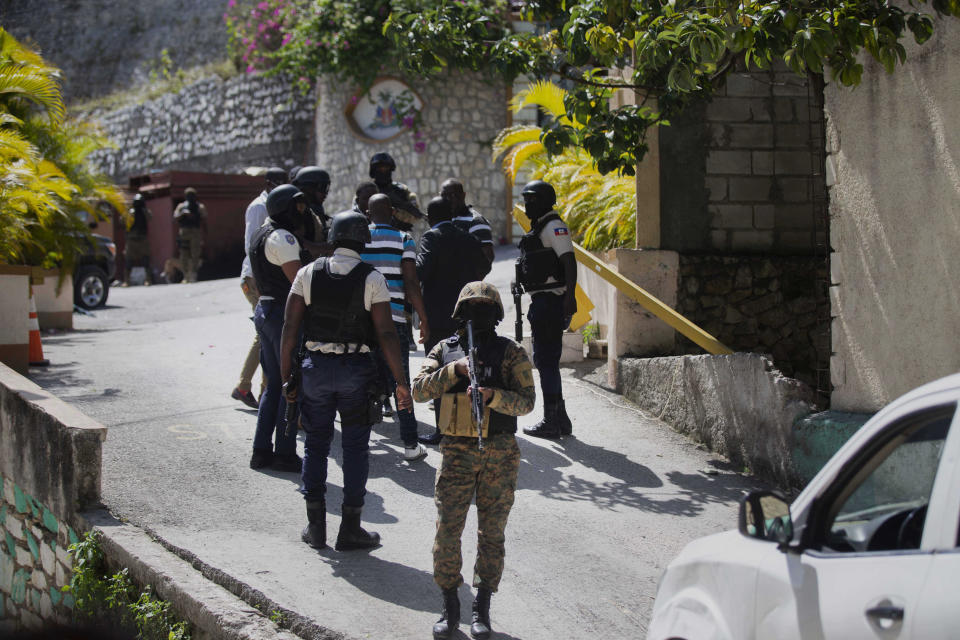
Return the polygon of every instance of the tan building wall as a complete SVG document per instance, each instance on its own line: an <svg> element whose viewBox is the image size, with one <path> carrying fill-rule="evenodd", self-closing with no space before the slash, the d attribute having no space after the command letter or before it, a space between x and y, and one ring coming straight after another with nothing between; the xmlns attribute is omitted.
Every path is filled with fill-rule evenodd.
<svg viewBox="0 0 960 640"><path fill-rule="evenodd" d="M907 64L888 76L879 65L867 61L861 87L851 90L830 83L826 89L828 176L831 203L832 293L832 409L872 412L912 388L960 369L960 180L960 20L937 21L935 37L923 47L909 46Z"/></svg>

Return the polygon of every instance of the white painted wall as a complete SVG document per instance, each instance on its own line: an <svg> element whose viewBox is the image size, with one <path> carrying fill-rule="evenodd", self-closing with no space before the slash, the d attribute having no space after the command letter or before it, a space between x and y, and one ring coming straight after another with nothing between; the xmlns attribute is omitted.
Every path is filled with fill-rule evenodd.
<svg viewBox="0 0 960 640"><path fill-rule="evenodd" d="M879 65L866 61L862 85L853 91L830 83L826 89L828 166L831 206L832 281L838 285L831 289L833 357L831 363L833 410L874 411L909 389L960 369L960 98L960 19L937 21L935 37L923 47L908 46L908 63L889 76Z"/></svg>

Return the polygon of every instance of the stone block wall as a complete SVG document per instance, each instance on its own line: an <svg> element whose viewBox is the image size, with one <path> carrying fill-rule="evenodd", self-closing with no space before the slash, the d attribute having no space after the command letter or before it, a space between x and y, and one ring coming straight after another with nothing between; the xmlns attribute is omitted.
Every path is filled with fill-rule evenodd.
<svg viewBox="0 0 960 640"><path fill-rule="evenodd" d="M823 116L821 86L782 68L766 72L734 71L711 102L691 106L682 116L660 130L661 248L686 253L713 253L795 255L825 254L826 237Z"/></svg>
<svg viewBox="0 0 960 640"><path fill-rule="evenodd" d="M423 131L427 145L424 153L415 153L413 136L408 133L389 141L375 142L359 138L348 126L343 112L358 89L341 83L326 82L319 85L316 118L316 164L329 171L332 179L331 190L325 205L329 214L350 207L357 184L368 179L369 159L375 153L383 151L391 154L399 165L393 177L417 193L422 210L430 199L438 194L441 183L448 178L458 178L464 185L468 203L473 204L491 223L495 242L507 236L507 184L498 164L490 158L491 141L507 122L506 85L502 82L486 82L481 75L455 74L429 82L409 81L410 86L423 98Z"/></svg>
<svg viewBox="0 0 960 640"><path fill-rule="evenodd" d="M828 367L830 352L828 301L825 288L826 266L822 261L805 257L715 256L688 256L680 256L677 310L734 350L769 354L777 367L784 374L816 387L818 370ZM700 354L702 349L677 333L677 354Z"/></svg>
<svg viewBox="0 0 960 640"><path fill-rule="evenodd" d="M79 512L99 504L102 442L106 435L106 429L4 365L0 365L0 518L0 632L21 628L36 629L46 624L68 622L74 601L60 589L69 582L72 565L67 549L78 537L73 528L81 522Z"/></svg>
<svg viewBox="0 0 960 640"><path fill-rule="evenodd" d="M706 108L706 118L709 124L705 176L710 224L710 248L719 251L744 252L811 253L815 246L815 198L823 198L825 187L819 159L823 148L823 120L819 99L808 94L819 89L809 86L807 80L784 69L764 73L735 72L729 76L725 86ZM819 229L823 244L826 229Z"/></svg>
<svg viewBox="0 0 960 640"><path fill-rule="evenodd" d="M170 169L220 173L237 173L250 166L290 166L307 164L312 155L312 126L314 114L314 98L312 94L302 95L285 78L250 75L223 80L217 76L206 78L179 91L139 104L112 110L95 109L82 115L98 123L118 147L96 151L91 158L96 167L120 183L124 183L130 175Z"/></svg>
<svg viewBox="0 0 960 640"><path fill-rule="evenodd" d="M71 527L58 519L48 508L25 491L10 478L0 475L2 494L0 501L0 573L0 630L21 627L35 629L52 622L65 624L69 622L74 603L73 596L62 592L62 587L70 583L72 560L67 548L79 539Z"/></svg>

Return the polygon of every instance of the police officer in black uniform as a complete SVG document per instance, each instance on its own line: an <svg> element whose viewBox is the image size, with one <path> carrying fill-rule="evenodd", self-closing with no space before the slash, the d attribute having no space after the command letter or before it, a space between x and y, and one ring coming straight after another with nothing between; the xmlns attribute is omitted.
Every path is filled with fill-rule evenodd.
<svg viewBox="0 0 960 640"><path fill-rule="evenodd" d="M307 166L300 169L291 183L304 193L309 211L312 215L307 216L300 239L305 251L304 263L322 255L329 255L333 250L326 241L329 233L330 217L326 215L323 204L329 192L331 179L328 172L317 166Z"/></svg>
<svg viewBox="0 0 960 640"><path fill-rule="evenodd" d="M296 274L286 308L281 347L281 369L287 400L300 398L302 424L306 435L301 493L305 496L308 524L300 537L317 550L326 546L325 498L328 454L334 433L334 416L340 414L343 455L343 499L341 524L335 547L338 551L377 547L380 535L367 532L359 525L369 467L368 444L371 426L380 421L382 390L376 388L378 376L370 347L378 344L397 385L396 394L398 409L413 409L409 385L402 365L399 342L390 311L390 296L384 276L360 258L360 253L371 237L368 218L356 212L343 212L332 218L329 240L335 249L331 256L319 258ZM298 390L291 380L292 358L303 325L305 354L301 362L301 381Z"/></svg>
<svg viewBox="0 0 960 640"><path fill-rule="evenodd" d="M522 190L526 213L532 222L530 231L522 237L519 243L521 254L516 264L517 281L526 293L531 294L531 301L527 316L531 325L534 363L540 374L542 392L544 400L544 418L533 427L523 429L526 434L537 437L554 438L572 434L572 425L565 410L559 366L562 349L562 337L577 309L575 293L577 275L576 262L569 230L553 207L557 201L555 191L549 183L538 180L528 183Z"/></svg>
<svg viewBox="0 0 960 640"><path fill-rule="evenodd" d="M369 165L369 175L377 186L379 192L389 196L394 209L395 227L403 231L409 231L416 222L423 218L423 213L419 210L416 195L404 184L393 181L392 175L396 168L396 162L388 153L378 152L371 157Z"/></svg>
<svg viewBox="0 0 960 640"><path fill-rule="evenodd" d="M280 347L285 305L292 282L302 265L300 258L300 245L294 232L302 226L306 209L305 196L293 185L282 185L272 190L266 200L268 218L251 239L249 258L260 297L254 311L254 321L260 340L260 364L267 384L259 403L257 424L250 463L252 470L269 466L279 471L300 472L301 460L296 454L296 433L287 435L280 365Z"/></svg>

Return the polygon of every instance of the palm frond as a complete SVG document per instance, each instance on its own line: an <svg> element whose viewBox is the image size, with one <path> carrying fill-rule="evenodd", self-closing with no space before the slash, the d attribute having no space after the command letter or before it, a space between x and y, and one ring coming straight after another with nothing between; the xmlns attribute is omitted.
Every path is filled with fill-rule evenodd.
<svg viewBox="0 0 960 640"><path fill-rule="evenodd" d="M492 159L495 161L515 144L527 142L539 141L542 131L539 127L524 125L517 125L501 130L494 140L492 146Z"/></svg>
<svg viewBox="0 0 960 640"><path fill-rule="evenodd" d="M512 181L516 181L517 176L525 164L533 157L539 155L546 156L546 151L542 144L538 141L518 144L511 150L505 158L503 164L505 173L509 176Z"/></svg>
<svg viewBox="0 0 960 640"><path fill-rule="evenodd" d="M567 92L556 84L546 81L538 81L527 89L518 92L511 100L511 107L515 113L527 106L532 105L540 107L554 118L569 126L573 124L566 116L566 110L564 102Z"/></svg>
<svg viewBox="0 0 960 640"><path fill-rule="evenodd" d="M0 100L7 101L13 99L29 100L46 111L52 121L59 123L63 121L66 111L62 98L59 85L53 77L34 67L30 67L12 63L2 63L0 67Z"/></svg>

